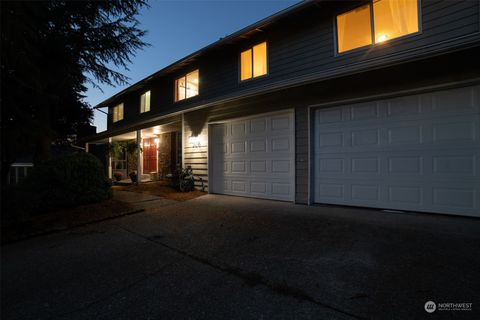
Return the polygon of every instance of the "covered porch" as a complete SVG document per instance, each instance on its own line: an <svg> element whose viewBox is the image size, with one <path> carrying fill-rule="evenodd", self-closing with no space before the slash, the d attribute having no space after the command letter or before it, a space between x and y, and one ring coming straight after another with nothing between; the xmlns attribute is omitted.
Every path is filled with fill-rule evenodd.
<svg viewBox="0 0 480 320"><path fill-rule="evenodd" d="M137 128L114 133L110 132L108 136L100 133L95 140L86 143L86 151L95 154L104 164L107 176L119 184L130 184L132 181L130 176L133 172L137 177L137 183L167 179L172 174L182 166L182 125L181 116L176 117L172 117L167 120L159 121Z"/></svg>

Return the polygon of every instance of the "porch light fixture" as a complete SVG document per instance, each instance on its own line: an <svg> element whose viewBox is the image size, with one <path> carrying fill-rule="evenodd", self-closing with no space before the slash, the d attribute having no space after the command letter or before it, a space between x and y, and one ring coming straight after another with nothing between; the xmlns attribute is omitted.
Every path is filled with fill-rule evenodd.
<svg viewBox="0 0 480 320"><path fill-rule="evenodd" d="M196 136L190 136L188 139L189 144L193 147L200 147L201 143L200 145L200 137Z"/></svg>
<svg viewBox="0 0 480 320"><path fill-rule="evenodd" d="M154 141L154 143L158 146L160 142L160 139L159 138L155 138Z"/></svg>

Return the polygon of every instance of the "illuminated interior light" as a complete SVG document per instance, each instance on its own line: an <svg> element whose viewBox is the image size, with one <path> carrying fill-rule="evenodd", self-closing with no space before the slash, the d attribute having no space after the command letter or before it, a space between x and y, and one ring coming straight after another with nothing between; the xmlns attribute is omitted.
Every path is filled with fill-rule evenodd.
<svg viewBox="0 0 480 320"><path fill-rule="evenodd" d="M389 37L385 34L382 34L378 36L376 42L378 43L386 41L388 38Z"/></svg>

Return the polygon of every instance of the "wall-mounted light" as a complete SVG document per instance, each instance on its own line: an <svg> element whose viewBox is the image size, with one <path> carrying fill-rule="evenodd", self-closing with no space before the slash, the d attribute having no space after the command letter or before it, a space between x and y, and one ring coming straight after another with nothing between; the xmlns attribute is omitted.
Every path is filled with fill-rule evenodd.
<svg viewBox="0 0 480 320"><path fill-rule="evenodd" d="M193 147L200 147L201 144L200 137L196 136L190 136L188 139L189 144Z"/></svg>
<svg viewBox="0 0 480 320"><path fill-rule="evenodd" d="M160 141L160 139L159 138L155 138L154 141L154 142L157 146L158 148Z"/></svg>

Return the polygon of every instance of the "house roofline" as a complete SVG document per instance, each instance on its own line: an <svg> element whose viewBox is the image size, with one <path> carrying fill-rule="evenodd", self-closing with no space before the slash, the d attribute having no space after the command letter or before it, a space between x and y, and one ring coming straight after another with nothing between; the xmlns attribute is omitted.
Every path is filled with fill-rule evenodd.
<svg viewBox="0 0 480 320"><path fill-rule="evenodd" d="M248 89L238 93L225 95L217 99L198 101L198 105L193 107L189 106L184 106L169 110L157 115L153 118L138 122L133 123L123 127L103 131L94 135L83 138L82 142L93 141L140 129L146 128L153 123L181 115L183 113L199 110L218 104L234 101L241 99L254 97L263 94L268 94L282 90L309 84L326 81L342 77L349 76L369 71L376 70L399 65L407 62L411 62L473 48L479 48L478 43L468 41L479 33L462 37L465 42L457 43L459 39L448 40L444 42L447 47L420 55L413 55L418 49L409 50L412 55L406 57L394 59L388 63L380 64L373 60L361 63L362 67L355 66L335 68L327 71L318 72L307 76L296 77L287 81L278 82L273 85L267 85L256 88ZM480 83L480 77L463 81L466 83ZM338 69L343 69L341 74L337 73Z"/></svg>
<svg viewBox="0 0 480 320"><path fill-rule="evenodd" d="M126 88L96 105L93 109L98 109L107 107L114 101L126 93L139 89L143 85L156 78L173 70L181 64L183 63L187 63L206 52L217 48L226 44L231 43L246 34L253 31L262 32L261 28L271 24L297 11L324 0L303 0L261 20L239 30L208 45L161 69Z"/></svg>

